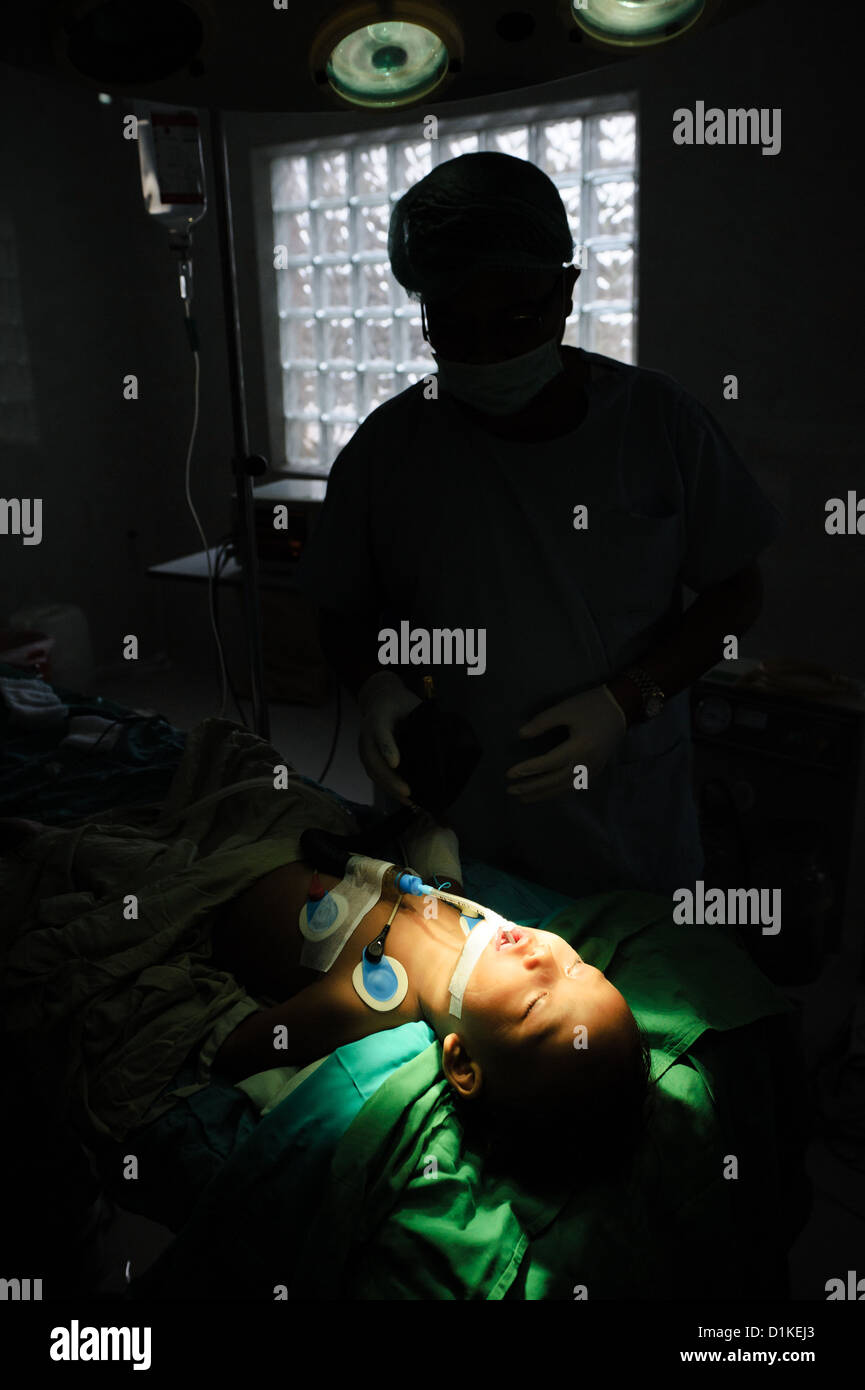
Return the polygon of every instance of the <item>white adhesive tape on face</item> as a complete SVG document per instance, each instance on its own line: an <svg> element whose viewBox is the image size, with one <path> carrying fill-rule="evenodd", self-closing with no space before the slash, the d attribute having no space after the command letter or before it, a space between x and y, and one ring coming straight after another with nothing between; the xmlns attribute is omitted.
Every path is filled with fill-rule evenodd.
<svg viewBox="0 0 865 1390"><path fill-rule="evenodd" d="M361 920L381 898L384 871L393 866L389 863L362 856L351 856L347 863L346 874L333 891L337 900L338 912L326 935L316 932L307 924L305 910L300 913L300 929L305 938L301 953L301 964L321 972L329 970Z"/></svg>
<svg viewBox="0 0 865 1390"><path fill-rule="evenodd" d="M451 1003L450 1014L457 1018L461 1017L463 996L470 976L482 952L496 935L497 927L492 921L484 920L472 930L466 940L449 984L449 990Z"/></svg>

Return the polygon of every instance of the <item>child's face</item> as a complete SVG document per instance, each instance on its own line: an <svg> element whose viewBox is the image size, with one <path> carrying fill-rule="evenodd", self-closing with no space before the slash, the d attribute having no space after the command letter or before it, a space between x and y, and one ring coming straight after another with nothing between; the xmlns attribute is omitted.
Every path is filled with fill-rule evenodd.
<svg viewBox="0 0 865 1390"><path fill-rule="evenodd" d="M514 945L490 943L476 962L463 998L462 1015L454 1030L464 1034L470 1046L494 1042L497 1052L508 1057L517 1083L519 1072L537 1078L540 1068L548 1080L555 1073L564 1076L587 1054L614 1051L632 1038L636 1024L625 999L597 967L587 964L563 938L551 932L527 928L514 928L519 938Z"/></svg>

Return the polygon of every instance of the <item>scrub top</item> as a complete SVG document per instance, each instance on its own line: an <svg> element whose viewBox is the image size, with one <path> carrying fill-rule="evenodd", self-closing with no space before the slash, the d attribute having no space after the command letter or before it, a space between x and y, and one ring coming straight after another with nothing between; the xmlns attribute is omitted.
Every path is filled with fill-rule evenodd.
<svg viewBox="0 0 865 1390"><path fill-rule="evenodd" d="M624 887L669 894L701 877L703 858L691 786L689 692L667 699L661 716L630 728L606 768L583 789L524 806L506 791L506 770L562 741L564 730L534 741L518 737L519 726L570 696L600 685L631 666L682 619L683 585L696 592L730 577L753 561L781 529L781 520L712 416L669 375L579 350L591 370L584 419L564 436L537 444L498 438L476 425L443 388L434 400L423 380L376 408L361 424L334 463L318 525L299 565L298 582L320 605L386 628L486 629L486 670L478 675L459 665L392 668L420 694L423 674L431 674L440 705L468 717L483 747L482 759L448 816L464 850L478 858L575 896ZM586 529L574 527L576 506L588 508Z"/></svg>

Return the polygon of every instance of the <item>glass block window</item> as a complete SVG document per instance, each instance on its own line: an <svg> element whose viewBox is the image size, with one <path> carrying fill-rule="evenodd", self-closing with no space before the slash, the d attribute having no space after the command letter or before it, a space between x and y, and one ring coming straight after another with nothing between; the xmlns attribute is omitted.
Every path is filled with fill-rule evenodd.
<svg viewBox="0 0 865 1390"><path fill-rule="evenodd" d="M381 403L436 369L421 332L420 308L393 278L386 251L390 211L403 192L441 162L472 151L500 151L535 162L559 187L575 242L574 262L582 268L563 342L633 363L636 319L637 185L637 126L635 100L544 106L468 121L440 121L437 140L392 130L269 149L259 159L258 217L268 221L266 236L260 224L261 247L273 245L272 273L266 266L262 294L265 342L270 400L273 466L311 484L298 495L320 496L331 464L366 416Z"/></svg>

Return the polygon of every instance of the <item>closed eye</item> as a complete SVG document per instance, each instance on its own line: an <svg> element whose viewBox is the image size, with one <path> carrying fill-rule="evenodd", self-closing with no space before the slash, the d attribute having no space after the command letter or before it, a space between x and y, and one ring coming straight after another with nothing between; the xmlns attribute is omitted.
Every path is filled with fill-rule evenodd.
<svg viewBox="0 0 865 1390"><path fill-rule="evenodd" d="M544 991L539 994L531 1001L522 1017L525 1019L534 1007L545 995L548 991ZM580 964L579 958L572 963L572 965L564 972L569 978L573 978L572 973L575 966Z"/></svg>

